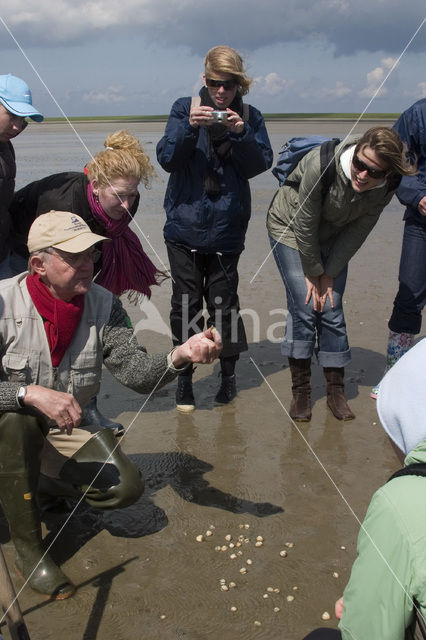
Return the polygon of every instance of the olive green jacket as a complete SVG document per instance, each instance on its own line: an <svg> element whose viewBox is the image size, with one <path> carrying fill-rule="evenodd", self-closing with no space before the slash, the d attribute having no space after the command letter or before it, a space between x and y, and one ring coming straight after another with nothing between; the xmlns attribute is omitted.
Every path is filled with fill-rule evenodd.
<svg viewBox="0 0 426 640"><path fill-rule="evenodd" d="M335 155L336 163L336 177L324 199L320 176L320 148L317 147L304 156L289 177L297 186L284 186L279 189L271 203L267 218L267 226L270 236L275 240L300 251L304 273L311 276L318 276L324 273L333 277L337 276L364 242L376 223L383 209L390 201L394 193L385 182L383 186L360 193L355 192L349 179L345 176L339 160L342 152L357 142L360 136L352 135L336 147ZM327 256L323 261L321 251Z"/></svg>

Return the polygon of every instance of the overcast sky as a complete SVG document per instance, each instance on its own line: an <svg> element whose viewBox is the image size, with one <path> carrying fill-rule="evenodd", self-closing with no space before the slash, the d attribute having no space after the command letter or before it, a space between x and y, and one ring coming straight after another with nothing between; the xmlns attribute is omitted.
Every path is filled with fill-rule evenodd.
<svg viewBox="0 0 426 640"><path fill-rule="evenodd" d="M200 86L204 55L212 45L227 44L239 50L246 62L249 75L256 80L247 100L265 112L359 112L364 110L389 72L389 78L368 108L368 112L400 112L416 100L426 96L426 21L413 39L426 15L426 0L58 0L38 0L37 4L23 0L0 0L0 25L1 73L12 73L25 79L32 89L34 104L47 116L62 115L56 101L67 115L166 114L177 97L197 94ZM396 68L392 68L408 44L407 49Z"/></svg>

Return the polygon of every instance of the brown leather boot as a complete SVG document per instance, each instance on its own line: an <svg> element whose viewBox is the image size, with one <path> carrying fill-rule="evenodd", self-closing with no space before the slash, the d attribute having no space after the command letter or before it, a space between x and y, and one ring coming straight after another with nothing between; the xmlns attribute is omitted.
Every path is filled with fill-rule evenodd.
<svg viewBox="0 0 426 640"><path fill-rule="evenodd" d="M311 400L310 396L311 390L310 382L311 370L311 359L297 359L288 357L291 373L293 398L290 407L289 416L296 421L306 422L311 419Z"/></svg>
<svg viewBox="0 0 426 640"><path fill-rule="evenodd" d="M348 406L344 393L344 368L332 367L323 367L324 373L327 383L327 404L335 417L340 420L346 421L354 419L355 416Z"/></svg>

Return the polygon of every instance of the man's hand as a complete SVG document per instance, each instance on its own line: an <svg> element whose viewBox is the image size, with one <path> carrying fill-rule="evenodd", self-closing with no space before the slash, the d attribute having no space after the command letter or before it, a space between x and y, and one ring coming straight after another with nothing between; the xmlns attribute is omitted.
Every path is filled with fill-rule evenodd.
<svg viewBox="0 0 426 640"><path fill-rule="evenodd" d="M61 392L38 385L28 385L23 404L29 407L33 407L55 422L58 427L69 435L71 435L73 428L77 428L80 423L82 415L82 411L79 405L75 399L71 394Z"/></svg>
<svg viewBox="0 0 426 640"><path fill-rule="evenodd" d="M418 209L421 215L426 216L426 196L424 196L420 201L418 205Z"/></svg>
<svg viewBox="0 0 426 640"><path fill-rule="evenodd" d="M214 328L209 328L203 332L193 335L183 344L179 346L172 352L171 357L173 364L177 369L188 363L202 363L204 364L213 362L219 355L222 349L222 341L219 332Z"/></svg>

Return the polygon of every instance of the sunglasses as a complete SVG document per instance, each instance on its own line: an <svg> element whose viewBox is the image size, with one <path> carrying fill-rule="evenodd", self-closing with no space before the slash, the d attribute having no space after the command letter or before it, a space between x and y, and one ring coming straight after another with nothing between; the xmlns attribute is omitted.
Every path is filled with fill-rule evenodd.
<svg viewBox="0 0 426 640"><path fill-rule="evenodd" d="M233 80L215 80L210 78L206 78L206 85L209 87L214 88L218 88L223 87L224 90L230 90L234 89L237 85L237 82Z"/></svg>
<svg viewBox="0 0 426 640"><path fill-rule="evenodd" d="M387 170L380 169L376 169L371 167L365 163L355 154L354 154L352 159L352 163L355 168L356 169L361 172L366 171L369 176L374 179L381 179L385 178L388 173Z"/></svg>

